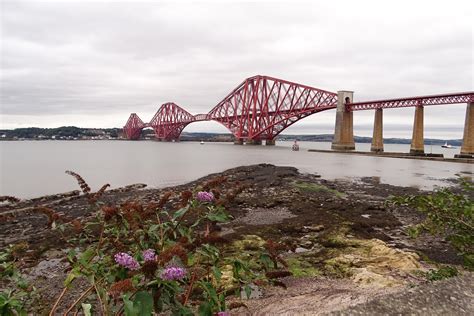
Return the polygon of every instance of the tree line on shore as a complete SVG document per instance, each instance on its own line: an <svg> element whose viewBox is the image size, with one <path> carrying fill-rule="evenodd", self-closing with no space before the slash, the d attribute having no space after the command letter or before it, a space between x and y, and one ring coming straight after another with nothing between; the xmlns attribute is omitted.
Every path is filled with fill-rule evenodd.
<svg viewBox="0 0 474 316"><path fill-rule="evenodd" d="M31 139L118 139L123 138L123 128L83 128L72 126L65 126L56 128L42 128L34 127L11 129L4 129L0 130L0 140ZM181 136L181 140L200 141L233 141L233 136L229 133L214 133L184 132ZM292 141L296 140L301 141L328 142L332 142L333 138L333 134L306 135L290 135L285 134L277 136L277 140L282 141ZM441 139L425 138L425 145L441 145L447 142L454 146L462 146L462 139ZM384 138L384 143L389 144L410 144L411 139L399 138ZM154 131L151 129L143 129L141 138L148 139L154 139ZM370 143L373 137L354 136L355 142L360 143Z"/></svg>

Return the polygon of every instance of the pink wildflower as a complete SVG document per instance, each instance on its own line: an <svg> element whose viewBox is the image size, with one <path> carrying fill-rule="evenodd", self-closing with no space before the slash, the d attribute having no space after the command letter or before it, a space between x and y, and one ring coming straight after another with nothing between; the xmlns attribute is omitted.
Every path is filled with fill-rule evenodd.
<svg viewBox="0 0 474 316"><path fill-rule="evenodd" d="M187 273L186 269L180 267L172 266L167 268L166 268L162 271L161 276L161 278L168 281L177 280L181 279L185 277Z"/></svg>
<svg viewBox="0 0 474 316"><path fill-rule="evenodd" d="M116 263L130 270L138 270L140 267L139 263L131 256L129 254L121 252L122 253L119 253L115 254L114 258Z"/></svg>
<svg viewBox="0 0 474 316"><path fill-rule="evenodd" d="M214 196L212 192L201 191L197 193L197 200L201 202L212 202L214 200Z"/></svg>
<svg viewBox="0 0 474 316"><path fill-rule="evenodd" d="M144 250L142 253L145 262L146 261L155 261L157 256L156 257L155 250L151 249L146 249L148 250Z"/></svg>

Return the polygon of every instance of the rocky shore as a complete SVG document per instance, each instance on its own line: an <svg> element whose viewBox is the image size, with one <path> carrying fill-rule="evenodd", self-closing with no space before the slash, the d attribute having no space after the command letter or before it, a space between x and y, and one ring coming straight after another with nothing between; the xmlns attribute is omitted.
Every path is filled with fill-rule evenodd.
<svg viewBox="0 0 474 316"><path fill-rule="evenodd" d="M415 189L382 184L373 178L329 181L312 174L300 174L296 168L262 164L236 168L208 176L185 185L162 189L150 189L141 184L105 191L100 202L118 204L133 200L144 204L159 203L165 194L169 197L163 207L173 209L179 202L181 192L194 189L213 181L219 181L219 194L228 197L223 205L234 218L230 223L219 226L220 235L228 241L227 251L238 253L243 261L270 239L285 246L284 258L292 275L281 278L276 286L257 287L250 299L230 298L229 302L234 304L230 314L269 315L281 314L290 315L338 313L381 314L413 313L418 314L442 314L448 310L455 314L473 314L474 308L469 301L473 296L473 275L460 267L462 260L445 240L426 235L413 239L407 235L406 228L424 219L416 210L400 206L387 206L386 201L390 195L425 194ZM19 268L39 290L44 305L35 311L45 313L60 293L69 268L65 255L72 246L58 238L58 229L51 229L51 218L36 210L39 206L52 209L61 216L71 219L91 216L88 201L78 190L68 193L0 205L0 246L21 245L25 248L19 262ZM435 284L427 281L424 273L443 264L455 265L463 275L448 281L446 286L456 287L457 282L466 285L454 295L454 300L449 297L434 299L430 289L443 293L443 283ZM420 300L426 299L426 303L414 305L410 311L404 303L409 301L411 289L421 289L417 293ZM374 302L383 302L395 297L398 303L379 309L373 308ZM443 306L439 309L430 309L436 305ZM2 281L0 287L9 286Z"/></svg>

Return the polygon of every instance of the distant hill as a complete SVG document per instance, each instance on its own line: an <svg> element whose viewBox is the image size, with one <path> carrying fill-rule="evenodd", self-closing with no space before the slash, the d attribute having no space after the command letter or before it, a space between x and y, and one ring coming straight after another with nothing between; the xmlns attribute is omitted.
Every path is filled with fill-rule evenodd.
<svg viewBox="0 0 474 316"><path fill-rule="evenodd" d="M98 128L81 128L73 126L65 126L56 128L38 128L34 127L26 128L21 128L9 130L5 129L0 130L0 140L34 139L38 140L47 139L65 139L69 140L78 139L123 139L122 128L108 128L104 129ZM224 142L229 141L233 141L233 135L229 133L183 132L181 136L181 141L220 141ZM333 138L333 134L304 135L283 135L277 136L277 140L284 141L291 141L295 140L304 141L327 142L332 142ZM462 139L425 139L425 145L441 145L447 142L454 146L462 146ZM410 144L412 139L396 138L384 138L384 143L389 144ZM154 139L154 131L150 129L146 129L142 131L142 138L149 139ZM373 139L369 137L354 136L355 142L360 143L370 143Z"/></svg>
<svg viewBox="0 0 474 316"><path fill-rule="evenodd" d="M6 140L27 139L34 139L38 140L47 139L65 139L69 140L76 139L111 139L118 138L122 132L122 128L110 128L106 129L94 128L81 128L73 126L62 126L64 127L52 128L39 128L35 127L23 128L19 128L11 130L4 129L0 130L0 139Z"/></svg>

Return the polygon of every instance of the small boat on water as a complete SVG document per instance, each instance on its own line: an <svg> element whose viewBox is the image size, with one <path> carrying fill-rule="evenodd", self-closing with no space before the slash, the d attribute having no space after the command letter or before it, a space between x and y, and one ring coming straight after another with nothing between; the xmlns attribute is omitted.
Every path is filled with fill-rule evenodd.
<svg viewBox="0 0 474 316"><path fill-rule="evenodd" d="M298 146L297 141L295 141L292 147L292 150L295 151L299 151L299 144Z"/></svg>
<svg viewBox="0 0 474 316"><path fill-rule="evenodd" d="M200 144L203 145L204 145L204 141L201 140Z"/></svg>
<svg viewBox="0 0 474 316"><path fill-rule="evenodd" d="M449 145L446 141L445 144L440 147L445 148L451 148L449 149L456 148L454 147L451 145Z"/></svg>

